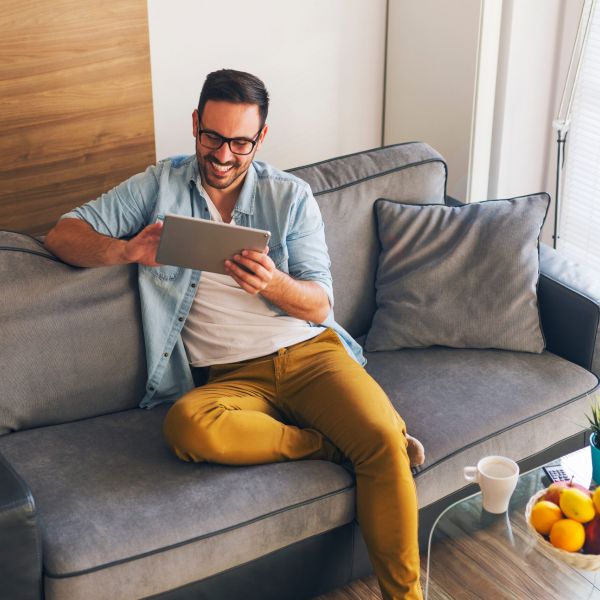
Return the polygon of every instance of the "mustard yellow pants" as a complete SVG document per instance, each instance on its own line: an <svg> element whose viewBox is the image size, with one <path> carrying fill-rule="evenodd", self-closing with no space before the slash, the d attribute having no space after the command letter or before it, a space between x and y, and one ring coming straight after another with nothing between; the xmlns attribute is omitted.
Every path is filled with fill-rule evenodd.
<svg viewBox="0 0 600 600"><path fill-rule="evenodd" d="M242 362L210 367L207 384L191 391L176 402L167 414L164 425L166 439L178 457L187 461L243 465L302 459L322 459L340 462L346 457L351 461L356 475L357 517L385 600L421 599L417 530L418 526L416 492L406 449L405 425L382 389L355 360L349 356L335 332L329 329L312 339L280 350L272 355Z"/></svg>

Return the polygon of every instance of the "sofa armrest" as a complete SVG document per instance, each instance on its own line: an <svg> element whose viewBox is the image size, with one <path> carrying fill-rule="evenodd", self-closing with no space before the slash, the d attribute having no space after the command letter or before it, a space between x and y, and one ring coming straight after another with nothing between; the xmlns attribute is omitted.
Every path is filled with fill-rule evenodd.
<svg viewBox="0 0 600 600"><path fill-rule="evenodd" d="M0 456L0 596L13 600L38 599L42 597L42 576L41 543L37 525L35 505L30 490L2 455Z"/></svg>
<svg viewBox="0 0 600 600"><path fill-rule="evenodd" d="M540 274L538 293L541 319L548 350L591 371L600 377L600 276L590 269L570 261L557 251L540 243Z"/></svg>

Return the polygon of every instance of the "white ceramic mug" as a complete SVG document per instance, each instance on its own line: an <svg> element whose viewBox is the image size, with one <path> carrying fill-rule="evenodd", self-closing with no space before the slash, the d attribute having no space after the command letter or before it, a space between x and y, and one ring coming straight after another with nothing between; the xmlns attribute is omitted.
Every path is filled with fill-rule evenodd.
<svg viewBox="0 0 600 600"><path fill-rule="evenodd" d="M499 456L489 456L481 459L476 466L468 466L464 468L464 477L466 481L479 483L483 497L483 508L490 513L500 514L507 511L510 499L517 485L519 474L519 467L517 463L507 457Z"/></svg>

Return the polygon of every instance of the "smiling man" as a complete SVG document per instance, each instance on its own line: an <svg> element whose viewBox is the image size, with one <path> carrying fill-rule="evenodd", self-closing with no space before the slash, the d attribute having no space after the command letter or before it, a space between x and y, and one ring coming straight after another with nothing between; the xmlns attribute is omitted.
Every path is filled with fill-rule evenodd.
<svg viewBox="0 0 600 600"><path fill-rule="evenodd" d="M139 284L149 376L141 406L150 408L160 402L173 402L164 422L165 439L178 457L187 461L243 465L300 459L351 460L356 476L357 515L385 599L421 599L417 534L417 501L410 465L423 462L422 445L406 434L405 425L379 385L366 373L360 346L334 321L330 266L320 211L306 182L254 159L267 133L268 94L262 82L251 74L230 70L209 73L192 116L196 153L190 157L166 160L129 179L101 197L64 215L47 237L46 247L68 263L86 267L131 263L139 264ZM164 215L168 212L269 230L272 238L264 252L245 251L226 262L227 276L157 264L155 258Z"/></svg>

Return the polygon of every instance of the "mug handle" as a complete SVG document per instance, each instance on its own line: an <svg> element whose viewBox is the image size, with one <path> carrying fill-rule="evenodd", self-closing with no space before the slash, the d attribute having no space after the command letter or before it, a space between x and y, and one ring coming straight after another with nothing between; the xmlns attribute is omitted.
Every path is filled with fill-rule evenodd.
<svg viewBox="0 0 600 600"><path fill-rule="evenodd" d="M477 474L477 467L473 466L468 466L464 468L464 477L466 481L471 482L477 482L478 479Z"/></svg>

